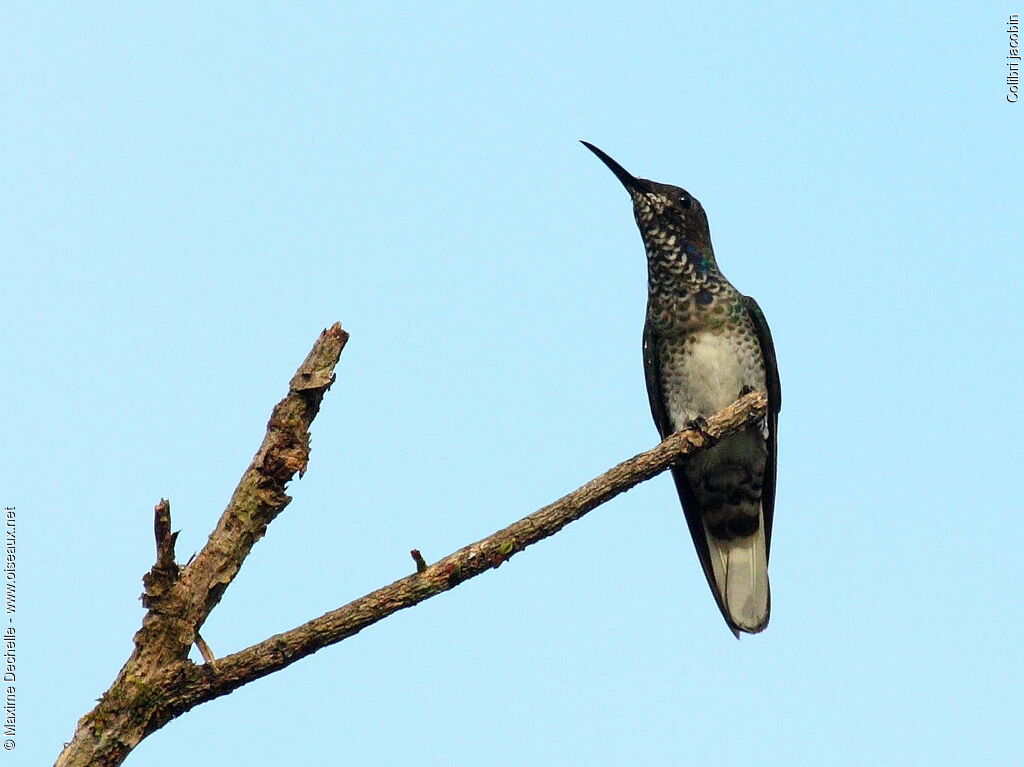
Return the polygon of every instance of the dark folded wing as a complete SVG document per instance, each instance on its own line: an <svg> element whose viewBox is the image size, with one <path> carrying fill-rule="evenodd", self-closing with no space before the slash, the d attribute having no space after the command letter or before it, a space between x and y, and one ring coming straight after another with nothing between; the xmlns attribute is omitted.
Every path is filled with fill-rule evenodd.
<svg viewBox="0 0 1024 767"><path fill-rule="evenodd" d="M735 635L739 635L732 623L715 583L707 539L704 529L699 505L692 489L682 469L678 466L673 466L671 470L690 533L707 581L723 616ZM650 406L654 420L660 434L663 439L676 431L668 416L662 386L659 361L657 352L658 336L656 331L648 321L644 326L643 345L644 369ZM680 429L686 424L679 424Z"/></svg>
<svg viewBox="0 0 1024 767"><path fill-rule="evenodd" d="M778 414L781 408L781 388L774 344L766 319L755 299L744 295L744 301L758 339L765 366L766 383L769 405L767 417L767 457L762 494L762 507L764 512L767 553L770 553L770 547L776 488L777 442L777 430Z"/></svg>

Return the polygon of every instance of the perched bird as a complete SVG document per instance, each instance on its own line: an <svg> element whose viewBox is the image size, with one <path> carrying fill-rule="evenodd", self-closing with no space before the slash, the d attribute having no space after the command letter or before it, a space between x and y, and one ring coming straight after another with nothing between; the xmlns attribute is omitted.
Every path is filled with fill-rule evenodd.
<svg viewBox="0 0 1024 767"><path fill-rule="evenodd" d="M713 253L707 217L700 203L684 189L635 177L601 150L586 141L581 142L602 160L629 192L648 261L648 302L643 337L644 370L652 415L662 438L708 417L755 388L768 392L769 408L764 422L726 437L713 447L685 458L671 470L685 515L704 573L726 622L735 635L762 631L768 623L770 608L768 566L776 483L777 422L781 395L775 351L767 322L756 301L738 292L720 272Z"/></svg>

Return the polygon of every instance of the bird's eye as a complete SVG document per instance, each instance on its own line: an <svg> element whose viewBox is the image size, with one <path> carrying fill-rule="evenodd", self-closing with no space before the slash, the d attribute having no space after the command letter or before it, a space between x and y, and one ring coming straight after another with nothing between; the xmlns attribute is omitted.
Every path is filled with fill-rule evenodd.
<svg viewBox="0 0 1024 767"><path fill-rule="evenodd" d="M681 195L679 201L682 207L687 209L691 207L692 203L692 198L686 195Z"/></svg>

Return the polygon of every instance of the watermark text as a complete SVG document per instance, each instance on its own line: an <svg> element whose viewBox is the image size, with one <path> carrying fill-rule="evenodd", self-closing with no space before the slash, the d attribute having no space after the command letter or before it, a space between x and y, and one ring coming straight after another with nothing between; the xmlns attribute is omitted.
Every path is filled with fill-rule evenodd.
<svg viewBox="0 0 1024 767"><path fill-rule="evenodd" d="M2 654L0 658L0 700L2 700L2 713L0 713L0 730L2 730L2 749L9 752L16 747L17 722L16 690L17 676L17 650L15 620L17 587L17 562L16 507L3 507L4 597L4 612L7 617L6 625L1 620L0 647Z"/></svg>
<svg viewBox="0 0 1024 767"><path fill-rule="evenodd" d="M1021 58L1020 53L1020 45L1019 14L1010 14L1006 23L1009 40L1009 52L1006 57L1008 70L1006 79L1007 89L1006 100L1011 103L1016 103L1019 98L1019 78Z"/></svg>

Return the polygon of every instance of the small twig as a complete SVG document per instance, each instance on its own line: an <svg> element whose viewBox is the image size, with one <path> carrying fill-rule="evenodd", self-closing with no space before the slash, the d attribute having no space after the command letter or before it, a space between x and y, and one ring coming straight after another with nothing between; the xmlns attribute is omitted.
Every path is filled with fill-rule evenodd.
<svg viewBox="0 0 1024 767"><path fill-rule="evenodd" d="M413 549L410 553L416 565L417 573L423 573L429 567L418 549Z"/></svg>
<svg viewBox="0 0 1024 767"><path fill-rule="evenodd" d="M141 598L145 607L152 609L165 598L178 580L180 570L175 561L175 545L178 533L171 531L171 517L169 500L162 499L154 506L154 534L156 545L156 560L150 571L143 576L144 591Z"/></svg>
<svg viewBox="0 0 1024 767"><path fill-rule="evenodd" d="M211 648L201 635L196 633L195 644L204 660L215 672L219 670L217 665L215 656Z"/></svg>
<svg viewBox="0 0 1024 767"><path fill-rule="evenodd" d="M171 524L170 505L168 500L162 498L154 508L154 530L157 552L156 567L167 568L174 566L174 551L177 533L171 533Z"/></svg>

